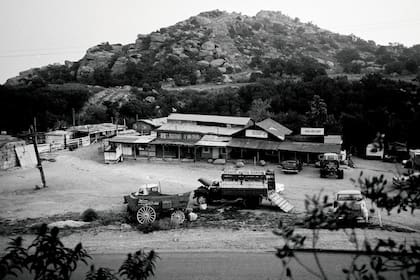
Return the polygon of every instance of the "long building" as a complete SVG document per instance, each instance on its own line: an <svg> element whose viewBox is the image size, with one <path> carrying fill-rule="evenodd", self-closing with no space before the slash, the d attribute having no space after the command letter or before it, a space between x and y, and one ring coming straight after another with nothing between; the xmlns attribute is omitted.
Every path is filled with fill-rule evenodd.
<svg viewBox="0 0 420 280"><path fill-rule="evenodd" d="M223 159L228 160L241 159L253 161L265 160L271 162L279 162L286 159L299 159L304 162L314 162L320 153L331 152L340 153L341 145L331 136L317 136L315 142L302 142L302 139L307 140L307 138L298 136L289 139L293 131L269 118L257 123L248 117L240 117L175 113L168 116L165 123L153 130L151 135L143 136L128 136L120 135L109 140L113 151L120 147L122 157L136 158L140 157L181 160L189 160L193 161L213 159ZM298 141L292 139L299 139Z"/></svg>

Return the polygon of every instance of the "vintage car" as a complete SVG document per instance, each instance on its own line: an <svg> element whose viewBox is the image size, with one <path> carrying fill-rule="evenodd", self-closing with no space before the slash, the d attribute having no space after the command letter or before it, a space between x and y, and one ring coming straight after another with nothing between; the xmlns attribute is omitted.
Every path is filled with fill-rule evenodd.
<svg viewBox="0 0 420 280"><path fill-rule="evenodd" d="M129 195L124 196L124 203L128 204L127 209L128 213L136 218L139 224L149 224L154 222L158 218L165 215L170 216L173 223L180 224L184 222L185 218L185 212L188 205L191 192L180 194L168 195L170 194L161 194L160 187L158 184L150 184L148 185L142 185L137 192L134 192Z"/></svg>
<svg viewBox="0 0 420 280"><path fill-rule="evenodd" d="M412 172L414 173L395 176L394 176L392 180L393 180L393 185L397 187L409 187L411 181L412 182L414 180L420 180L420 172Z"/></svg>
<svg viewBox="0 0 420 280"><path fill-rule="evenodd" d="M285 173L299 173L302 169L302 163L298 160L285 160L287 161L282 161L280 165L281 166L281 170Z"/></svg>
<svg viewBox="0 0 420 280"><path fill-rule="evenodd" d="M320 176L321 178L325 178L331 176L335 176L339 179L343 179L344 175L344 173L343 169L340 169L339 156L335 153L324 153L320 160Z"/></svg>
<svg viewBox="0 0 420 280"><path fill-rule="evenodd" d="M335 198L333 205L333 212L337 215L337 219L342 222L356 222L369 223L369 209L368 211L366 200L363 196L359 190L344 190L336 193Z"/></svg>

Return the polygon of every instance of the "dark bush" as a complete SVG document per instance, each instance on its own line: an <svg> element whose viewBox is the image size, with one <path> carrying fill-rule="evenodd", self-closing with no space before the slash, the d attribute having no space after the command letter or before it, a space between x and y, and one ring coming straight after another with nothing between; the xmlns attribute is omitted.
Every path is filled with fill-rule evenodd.
<svg viewBox="0 0 420 280"><path fill-rule="evenodd" d="M98 216L97 212L93 209L91 208L87 208L81 215L81 219L85 222L91 222L97 220L99 216Z"/></svg>

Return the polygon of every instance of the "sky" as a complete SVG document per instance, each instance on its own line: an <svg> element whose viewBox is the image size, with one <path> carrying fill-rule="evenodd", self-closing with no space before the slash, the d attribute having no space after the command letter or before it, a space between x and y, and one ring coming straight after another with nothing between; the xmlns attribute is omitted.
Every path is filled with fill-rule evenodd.
<svg viewBox="0 0 420 280"><path fill-rule="evenodd" d="M138 34L147 34L163 27L169 26L202 12L217 9L252 16L261 10L279 11L293 18L297 17L304 22L311 22L322 28L345 35L353 34L366 40L372 40L381 45L397 42L409 47L420 43L420 0L298 0L252 0L213 0L209 1L187 0L165 1L159 0L29 0L0 0L0 32L1 36L0 53L0 84L4 83L8 78L16 76L21 71L54 63L64 63L65 60L76 61L82 58L88 48L103 42L128 44L134 42Z"/></svg>

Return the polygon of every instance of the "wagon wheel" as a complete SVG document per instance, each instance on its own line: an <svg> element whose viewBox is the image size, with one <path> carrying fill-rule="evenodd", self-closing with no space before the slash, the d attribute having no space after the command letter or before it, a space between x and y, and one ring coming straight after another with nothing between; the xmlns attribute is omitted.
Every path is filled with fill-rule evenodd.
<svg viewBox="0 0 420 280"><path fill-rule="evenodd" d="M180 211L181 210L178 210L174 211L171 215L171 222L178 225L183 223L185 219L185 215L184 212Z"/></svg>
<svg viewBox="0 0 420 280"><path fill-rule="evenodd" d="M207 200L205 196L201 195L197 197L196 200L196 201L198 205L205 204L207 203Z"/></svg>
<svg viewBox="0 0 420 280"><path fill-rule="evenodd" d="M154 209L152 207L148 206L142 206L137 212L136 216L139 223L140 224L146 224L153 223L156 219L156 213Z"/></svg>

